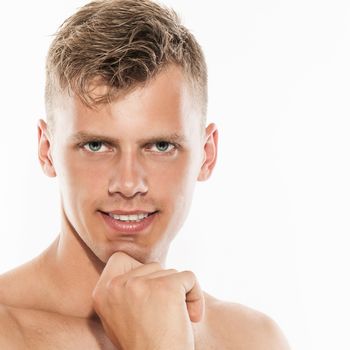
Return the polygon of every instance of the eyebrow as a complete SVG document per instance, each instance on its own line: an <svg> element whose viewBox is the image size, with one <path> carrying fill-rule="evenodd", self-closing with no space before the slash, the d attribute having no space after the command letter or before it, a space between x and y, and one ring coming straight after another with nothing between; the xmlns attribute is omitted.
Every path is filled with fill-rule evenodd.
<svg viewBox="0 0 350 350"><path fill-rule="evenodd" d="M76 142L81 143L92 141L102 141L111 144L119 144L121 140L105 135L101 135L82 131L72 135L71 138L72 142ZM181 144L186 142L185 136L177 133L173 133L169 134L160 134L156 136L152 136L148 138L144 138L137 141L141 144L154 143L161 141L164 141L177 144Z"/></svg>

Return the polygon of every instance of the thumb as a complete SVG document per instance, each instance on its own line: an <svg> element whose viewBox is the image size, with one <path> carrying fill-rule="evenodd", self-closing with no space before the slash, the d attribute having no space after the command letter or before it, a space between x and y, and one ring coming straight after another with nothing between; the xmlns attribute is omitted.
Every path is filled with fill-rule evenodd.
<svg viewBox="0 0 350 350"><path fill-rule="evenodd" d="M109 258L101 276L105 273L109 275L111 276L109 277L115 277L119 275L122 275L138 267L144 265L138 261L130 256L123 252L116 252Z"/></svg>
<svg viewBox="0 0 350 350"><path fill-rule="evenodd" d="M104 287L115 277L125 274L130 271L138 267L143 265L143 264L123 252L115 252L109 259L100 277L95 289L99 289L102 285Z"/></svg>

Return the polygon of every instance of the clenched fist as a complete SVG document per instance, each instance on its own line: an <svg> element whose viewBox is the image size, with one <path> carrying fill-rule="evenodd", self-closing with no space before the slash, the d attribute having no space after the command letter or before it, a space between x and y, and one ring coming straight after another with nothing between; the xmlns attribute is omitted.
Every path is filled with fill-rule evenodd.
<svg viewBox="0 0 350 350"><path fill-rule="evenodd" d="M113 343L121 350L194 350L194 339L191 322L198 322L202 319L204 310L204 297L194 274L188 271L180 272L172 269L165 270L157 263L142 264L124 253L118 252L111 256L93 292L94 307L100 318L107 334Z"/></svg>

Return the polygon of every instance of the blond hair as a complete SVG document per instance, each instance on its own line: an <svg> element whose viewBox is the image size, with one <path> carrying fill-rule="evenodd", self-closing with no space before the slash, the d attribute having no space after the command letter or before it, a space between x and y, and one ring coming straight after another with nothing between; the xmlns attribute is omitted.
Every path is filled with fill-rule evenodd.
<svg viewBox="0 0 350 350"><path fill-rule="evenodd" d="M195 93L199 100L201 111L205 120L207 104L207 68L202 50L195 38L181 23L178 16L174 11L149 0L101 0L91 2L81 8L61 25L52 43L47 56L45 102L49 122L57 94L64 92L78 96L89 108L99 103L107 103L117 96L121 92L126 92L151 79L163 69L172 64L179 66L192 84ZM107 87L105 95L95 96L91 90L91 83L96 82Z"/></svg>

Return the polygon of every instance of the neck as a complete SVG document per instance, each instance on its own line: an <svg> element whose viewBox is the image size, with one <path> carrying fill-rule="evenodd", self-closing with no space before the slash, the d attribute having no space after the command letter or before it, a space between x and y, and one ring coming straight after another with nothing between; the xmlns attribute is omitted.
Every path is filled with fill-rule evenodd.
<svg viewBox="0 0 350 350"><path fill-rule="evenodd" d="M50 291L50 309L54 312L69 316L84 318L95 318L96 314L93 307L92 298L92 293L106 264L99 259L94 254L82 240L66 218L64 214L62 217L61 232L55 241L39 258L40 271L43 272L44 279L47 283L46 288ZM159 261L164 265L165 258L166 254L162 254L159 259L153 261Z"/></svg>
<svg viewBox="0 0 350 350"><path fill-rule="evenodd" d="M55 311L65 315L87 318L96 316L92 304L92 292L105 265L94 255L77 234L64 225L63 226L60 234L53 244L43 253L41 266L47 271L47 276L49 287L53 292L54 307Z"/></svg>

